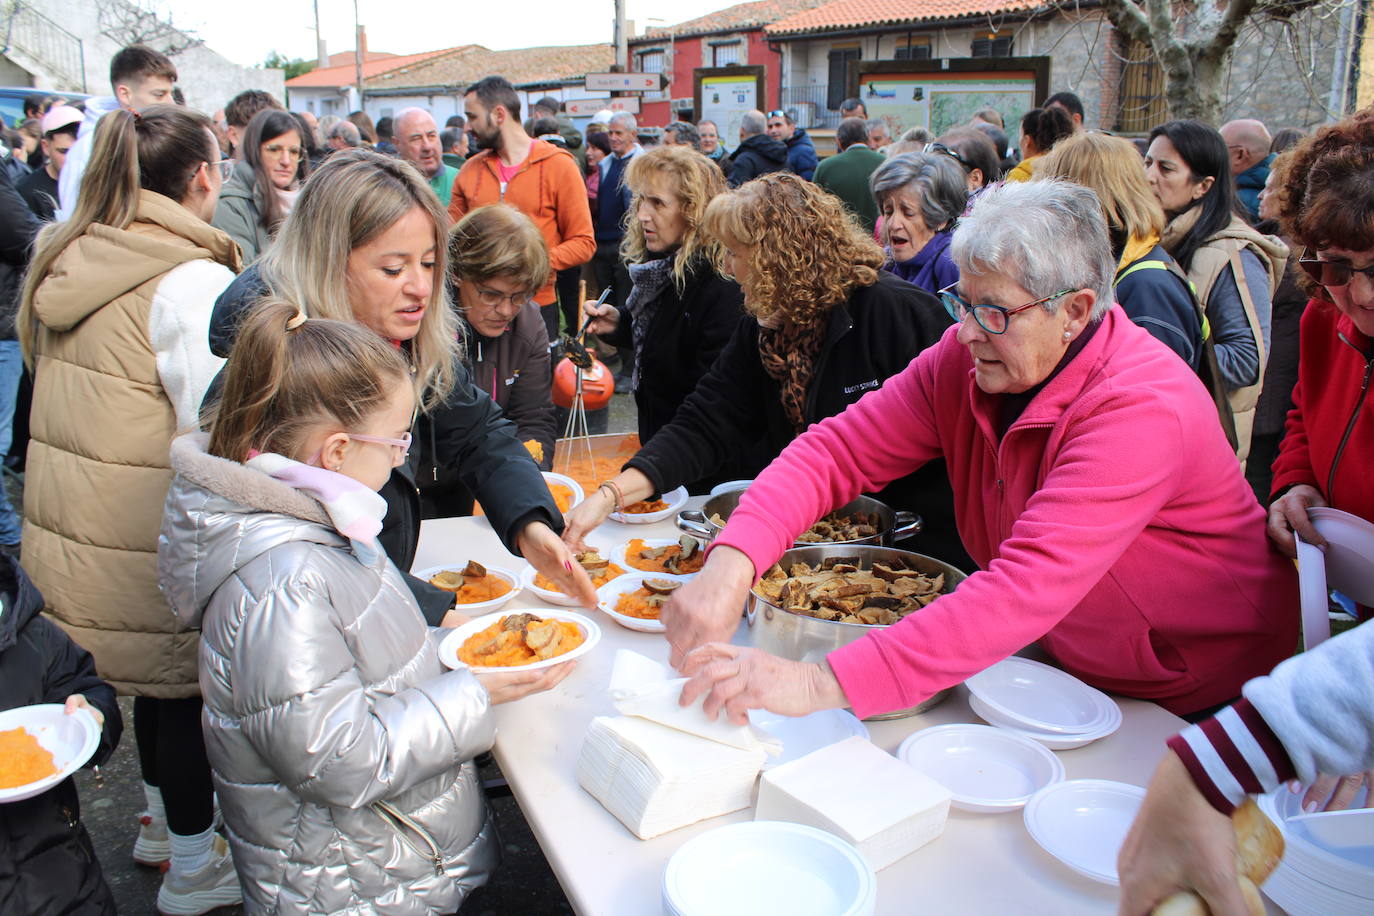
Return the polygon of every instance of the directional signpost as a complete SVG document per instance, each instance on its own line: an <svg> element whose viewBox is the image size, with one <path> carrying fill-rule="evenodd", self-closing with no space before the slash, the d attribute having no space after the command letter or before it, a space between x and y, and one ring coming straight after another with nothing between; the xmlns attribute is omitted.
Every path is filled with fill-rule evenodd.
<svg viewBox="0 0 1374 916"><path fill-rule="evenodd" d="M590 91L633 92L644 92L657 91L666 87L667 81L661 73L627 73L588 73L585 78L585 90Z"/></svg>
<svg viewBox="0 0 1374 916"><path fill-rule="evenodd" d="M638 96L626 96L625 97L578 99L566 100L564 104L566 112L570 117L590 117L603 110L609 110L613 112L624 112L636 115L640 113L640 100Z"/></svg>

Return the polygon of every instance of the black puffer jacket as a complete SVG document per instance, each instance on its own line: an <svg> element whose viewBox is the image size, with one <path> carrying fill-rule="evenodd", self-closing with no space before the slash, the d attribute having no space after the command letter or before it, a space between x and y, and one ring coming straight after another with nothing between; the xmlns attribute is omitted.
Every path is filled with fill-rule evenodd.
<svg viewBox="0 0 1374 916"><path fill-rule="evenodd" d="M116 913L114 901L106 884L89 837L81 821L77 788L70 778L36 797L0 806L0 913L54 916ZM67 697L79 692L106 717L100 743L88 766L103 764L113 752L122 734L122 721L113 688L97 676L92 656L74 643L58 626L41 615L44 599L13 558L0 557L0 710L44 703L64 703Z"/></svg>
<svg viewBox="0 0 1374 916"><path fill-rule="evenodd" d="M516 429L488 394L476 387L466 369L459 365L453 391L443 405L418 417L410 459L394 471L380 492L388 504L380 540L388 556L403 573L428 623L436 626L453 604L453 595L407 574L415 557L422 515L416 482L445 480L452 471L482 504L488 520L509 551L517 556L516 537L529 522L542 521L561 534L564 521L534 461L516 436ZM242 318L268 290L256 264L242 272L217 300L212 314L209 335L211 351L227 358ZM207 402L218 397L219 379L206 396Z"/></svg>
<svg viewBox="0 0 1374 916"><path fill-rule="evenodd" d="M764 370L759 351L757 320L747 316L741 319L729 343L673 419L625 465L644 472L660 492L706 476L733 457L762 446L766 456L747 476L755 474L796 436L783 408L779 384ZM834 415L905 368L918 353L937 342L951 321L934 296L883 270L876 284L856 289L845 304L833 309L807 397L804 414L809 425ZM952 493L944 461L932 462L873 495L895 509L915 511L925 519L925 531L902 546L939 558L969 572L974 568L955 529Z"/></svg>
<svg viewBox="0 0 1374 916"><path fill-rule="evenodd" d="M661 292L641 350L635 352L640 382L634 394L638 415L638 429L641 443L648 443L659 430L667 425L713 364L732 336L743 314L743 294L738 284L720 276L706 259L698 258L686 267L682 291L670 280ZM754 461L731 462L700 480L687 483L693 494L707 492L715 483L740 477ZM621 309L616 331L602 339L618 347L632 346L632 319L628 309Z"/></svg>
<svg viewBox="0 0 1374 916"><path fill-rule="evenodd" d="M12 182L8 170L0 167L0 340L15 340L14 323L23 276L29 260L34 239L42 225Z"/></svg>
<svg viewBox="0 0 1374 916"><path fill-rule="evenodd" d="M785 170L788 162L788 149L787 145L764 134L759 134L745 139L731 156L732 160L731 170L728 177L729 187L737 187L752 179L764 174Z"/></svg>

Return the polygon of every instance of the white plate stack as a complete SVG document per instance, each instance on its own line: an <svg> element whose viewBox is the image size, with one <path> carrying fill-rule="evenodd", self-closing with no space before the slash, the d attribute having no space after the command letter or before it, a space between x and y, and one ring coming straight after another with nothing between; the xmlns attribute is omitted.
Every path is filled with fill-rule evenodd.
<svg viewBox="0 0 1374 916"><path fill-rule="evenodd" d="M1370 837L1370 845L1343 847L1325 846L1301 821L1289 822L1288 818L1301 813L1302 795L1293 793L1285 786L1258 799L1259 808L1284 832L1285 853L1278 867L1261 888L1263 893L1293 916L1366 916L1374 911L1374 837Z"/></svg>
<svg viewBox="0 0 1374 916"><path fill-rule="evenodd" d="M1029 659L1011 656L966 680L972 710L992 725L1029 737L1054 750L1080 747L1114 733L1122 723L1121 709L1109 696L1061 670Z"/></svg>

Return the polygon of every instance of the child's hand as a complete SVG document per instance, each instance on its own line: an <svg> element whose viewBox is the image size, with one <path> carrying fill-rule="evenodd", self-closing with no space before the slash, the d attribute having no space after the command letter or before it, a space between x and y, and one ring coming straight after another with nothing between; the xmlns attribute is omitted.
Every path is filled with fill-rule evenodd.
<svg viewBox="0 0 1374 916"><path fill-rule="evenodd" d="M482 673L475 675L489 693L492 705L496 705L517 700L532 694L545 691L555 686L570 674L577 665L577 661L568 661L548 668L506 673Z"/></svg>
<svg viewBox="0 0 1374 916"><path fill-rule="evenodd" d="M466 623L473 619L473 618L460 612L455 608L448 611L442 619L440 625L441 628L454 628Z"/></svg>
<svg viewBox="0 0 1374 916"><path fill-rule="evenodd" d="M94 717L98 726L103 729L104 721L103 713L97 708L89 704L83 694L73 694L66 699L64 706L64 713L68 715L74 714L78 709L86 709Z"/></svg>

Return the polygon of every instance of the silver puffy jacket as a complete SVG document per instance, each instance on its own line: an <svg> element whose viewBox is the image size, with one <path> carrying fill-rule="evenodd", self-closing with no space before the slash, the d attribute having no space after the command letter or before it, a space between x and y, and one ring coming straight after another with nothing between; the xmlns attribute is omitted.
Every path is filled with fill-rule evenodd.
<svg viewBox="0 0 1374 916"><path fill-rule="evenodd" d="M319 502L259 472L206 454L202 433L176 439L171 452L176 476L169 492L159 549L159 577L173 610L189 627L202 629L199 679L205 702L204 731L218 795L248 913L450 914L469 892L486 881L499 855L472 758L492 745L495 733L486 690L467 672L446 671L438 660L435 641L399 573L382 552L366 557L333 529Z"/></svg>

